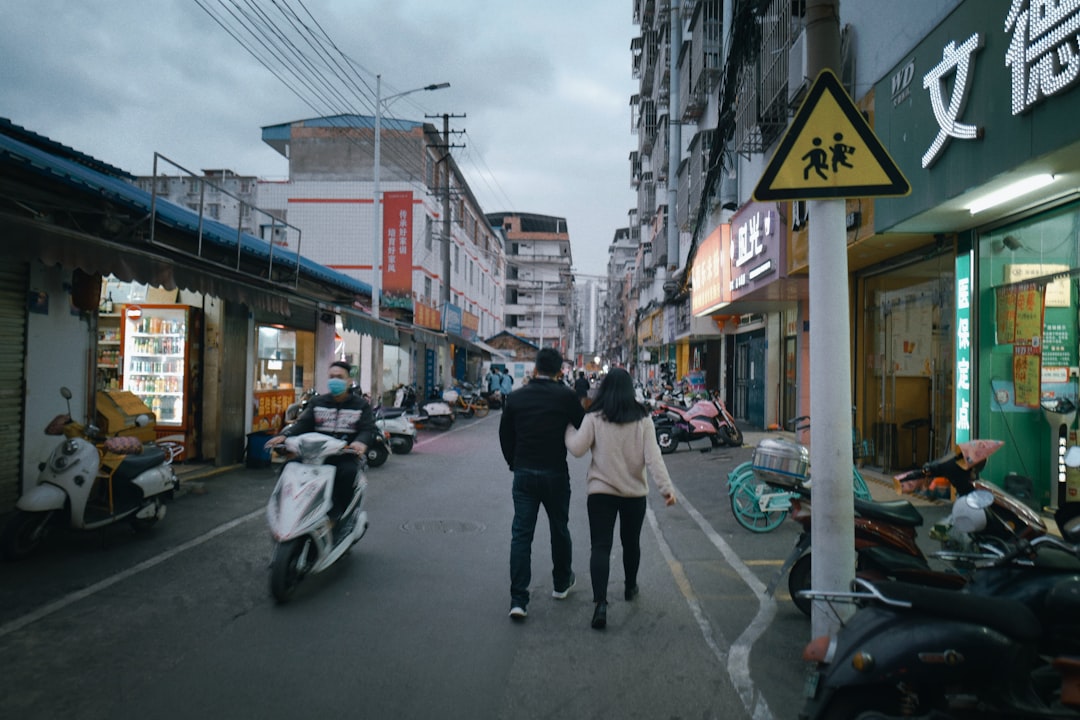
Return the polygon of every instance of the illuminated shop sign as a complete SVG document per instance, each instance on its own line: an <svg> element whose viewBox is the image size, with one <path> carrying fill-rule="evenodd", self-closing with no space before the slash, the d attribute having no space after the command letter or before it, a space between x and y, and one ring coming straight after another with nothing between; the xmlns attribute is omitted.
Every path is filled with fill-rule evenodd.
<svg viewBox="0 0 1080 720"><path fill-rule="evenodd" d="M755 203L744 207L731 220L731 278L728 286L732 293L749 288L754 283L776 272L782 236L779 216L773 205Z"/></svg>
<svg viewBox="0 0 1080 720"><path fill-rule="evenodd" d="M877 107L873 129L913 187L910 196L881 201L875 205L875 229L894 228L947 200L961 195L1035 158L1049 154L1076 143L1076 119L1080 112L1080 0L964 0L876 85Z"/></svg>

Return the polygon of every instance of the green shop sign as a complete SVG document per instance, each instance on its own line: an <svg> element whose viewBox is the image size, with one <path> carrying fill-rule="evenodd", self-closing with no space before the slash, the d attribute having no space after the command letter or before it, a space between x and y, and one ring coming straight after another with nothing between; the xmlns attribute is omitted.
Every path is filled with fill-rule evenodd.
<svg viewBox="0 0 1080 720"><path fill-rule="evenodd" d="M1043 3L1030 0L965 0L875 87L875 132L910 183L913 191L906 197L875 201L876 231L898 230L926 232L951 228L924 227L917 216L1030 160L1077 143L1076 118L1080 116L1080 55L1080 7L1075 3Z"/></svg>

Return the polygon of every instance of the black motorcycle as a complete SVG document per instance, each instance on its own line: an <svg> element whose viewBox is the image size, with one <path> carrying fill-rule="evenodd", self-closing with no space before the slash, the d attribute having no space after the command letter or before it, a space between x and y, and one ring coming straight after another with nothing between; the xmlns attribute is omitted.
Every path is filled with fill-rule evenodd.
<svg viewBox="0 0 1080 720"><path fill-rule="evenodd" d="M804 658L816 664L806 683L807 701L799 717L808 720L931 718L1080 718L1080 544L1080 518L1059 522L1066 541L1047 534L1029 541L1019 538L1010 546L992 542L982 544L983 562L963 591L951 591L897 582L856 580L856 590L850 593L810 592L809 597L829 602L853 601L862 606L833 638L825 636L813 639L804 652Z"/></svg>

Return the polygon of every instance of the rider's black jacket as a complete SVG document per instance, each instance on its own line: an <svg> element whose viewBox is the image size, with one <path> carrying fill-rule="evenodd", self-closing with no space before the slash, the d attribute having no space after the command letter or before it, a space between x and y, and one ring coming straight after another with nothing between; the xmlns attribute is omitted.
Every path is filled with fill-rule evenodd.
<svg viewBox="0 0 1080 720"><path fill-rule="evenodd" d="M359 441L370 448L377 431L374 415L370 405L365 399L350 391L340 403L332 394L320 395L313 399L297 421L283 430L281 434L288 437L308 432L319 432L349 442Z"/></svg>

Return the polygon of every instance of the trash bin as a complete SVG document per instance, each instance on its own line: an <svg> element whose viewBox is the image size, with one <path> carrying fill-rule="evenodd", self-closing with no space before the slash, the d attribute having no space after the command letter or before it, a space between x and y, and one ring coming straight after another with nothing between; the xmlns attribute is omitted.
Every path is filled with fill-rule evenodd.
<svg viewBox="0 0 1080 720"><path fill-rule="evenodd" d="M268 467L271 463L270 450L266 447L266 442L274 435L264 431L250 433L247 436L247 446L245 456L245 460L247 468L261 468Z"/></svg>

